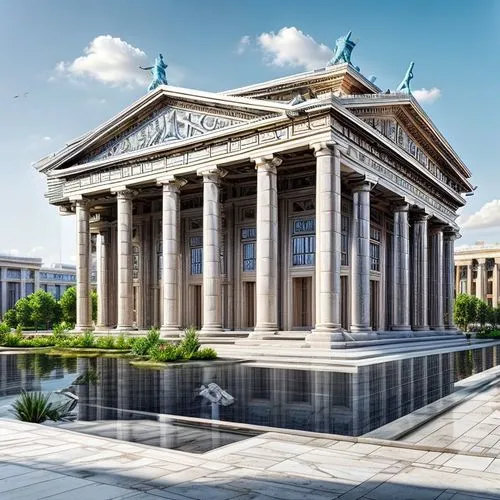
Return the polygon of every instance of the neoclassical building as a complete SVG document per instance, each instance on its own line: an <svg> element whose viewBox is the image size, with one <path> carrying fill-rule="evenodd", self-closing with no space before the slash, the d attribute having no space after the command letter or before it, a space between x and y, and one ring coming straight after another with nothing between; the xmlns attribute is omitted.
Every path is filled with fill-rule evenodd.
<svg viewBox="0 0 500 500"><path fill-rule="evenodd" d="M463 193L471 191L470 172L409 91L384 93L348 62L341 61L324 68L220 93L205 92L160 84L110 120L35 164L47 178L49 202L76 219L78 249L77 253L78 331L91 327L88 294L91 233L96 234L98 306L98 329L124 331L158 326L170 336L193 324L206 336L230 335L232 331L249 332L250 337L263 338L281 331L304 330L311 345L329 346L332 342L453 331L452 314L454 291L454 241L457 235L456 210L464 204Z"/></svg>
<svg viewBox="0 0 500 500"><path fill-rule="evenodd" d="M455 266L456 294L464 293L475 296L486 302L491 306L498 307L499 303L499 275L500 253L500 244L487 244L483 242L479 242L474 245L463 247L455 250Z"/></svg>

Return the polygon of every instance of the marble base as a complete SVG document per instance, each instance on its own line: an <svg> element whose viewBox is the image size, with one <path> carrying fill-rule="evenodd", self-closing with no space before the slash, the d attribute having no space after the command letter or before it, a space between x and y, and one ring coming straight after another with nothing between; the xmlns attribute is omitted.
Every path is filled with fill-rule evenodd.
<svg viewBox="0 0 500 500"><path fill-rule="evenodd" d="M88 331L93 331L94 329L93 325L89 324L90 325L76 325L74 329L73 330L74 333L82 333Z"/></svg>
<svg viewBox="0 0 500 500"><path fill-rule="evenodd" d="M183 332L182 328L176 327L161 327L160 330L160 337L162 338L169 337L180 337Z"/></svg>
<svg viewBox="0 0 500 500"><path fill-rule="evenodd" d="M138 329L137 327L131 326L116 326L114 330L114 331L119 332L126 332L137 331Z"/></svg>
<svg viewBox="0 0 500 500"><path fill-rule="evenodd" d="M215 327L216 328L202 328L198 333L200 338L201 337L217 337L224 336L224 334L230 333L232 332L225 332L224 329Z"/></svg>

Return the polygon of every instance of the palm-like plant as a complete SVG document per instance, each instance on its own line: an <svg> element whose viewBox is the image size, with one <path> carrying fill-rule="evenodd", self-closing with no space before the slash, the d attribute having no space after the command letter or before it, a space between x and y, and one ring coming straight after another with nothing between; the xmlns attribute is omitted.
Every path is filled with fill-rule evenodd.
<svg viewBox="0 0 500 500"><path fill-rule="evenodd" d="M48 420L59 421L66 417L71 409L69 403L55 403L50 401L51 397L51 393L33 392L27 392L23 390L20 396L13 404L13 412L17 419L27 422L38 423L42 423Z"/></svg>

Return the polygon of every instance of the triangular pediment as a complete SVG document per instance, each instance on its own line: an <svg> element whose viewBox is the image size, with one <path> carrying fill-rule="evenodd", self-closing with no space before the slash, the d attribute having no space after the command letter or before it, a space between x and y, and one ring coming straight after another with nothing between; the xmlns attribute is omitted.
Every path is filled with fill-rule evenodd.
<svg viewBox="0 0 500 500"><path fill-rule="evenodd" d="M262 103L253 99L225 96L218 94L165 87L161 87L147 95L113 118L82 137L68 144L65 148L54 155L42 160L38 164L40 171L60 170L113 157L119 157L168 145L172 143L190 140L207 135L215 135L226 129L239 128L252 122L284 115L285 111L278 103Z"/></svg>

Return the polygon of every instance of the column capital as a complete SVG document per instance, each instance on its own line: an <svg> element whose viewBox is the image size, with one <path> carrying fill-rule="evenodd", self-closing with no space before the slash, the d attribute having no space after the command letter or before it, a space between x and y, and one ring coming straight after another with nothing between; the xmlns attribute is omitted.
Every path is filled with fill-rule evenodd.
<svg viewBox="0 0 500 500"><path fill-rule="evenodd" d="M424 212L418 212L413 214L413 221L422 223L428 221L430 217L430 215Z"/></svg>
<svg viewBox="0 0 500 500"><path fill-rule="evenodd" d="M157 185L162 185L164 190L166 189L171 190L177 192L179 192L182 187L187 184L187 180L183 178L177 177L173 175L168 175L170 176L165 176L157 179L156 181Z"/></svg>
<svg viewBox="0 0 500 500"><path fill-rule="evenodd" d="M357 182L352 185L352 192L370 192L377 183L376 181L369 179L364 179L364 180Z"/></svg>
<svg viewBox="0 0 500 500"><path fill-rule="evenodd" d="M277 156L270 154L272 155L266 155L250 158L255 164L256 170L266 170L276 172L277 167L280 166L283 160Z"/></svg>
<svg viewBox="0 0 500 500"><path fill-rule="evenodd" d="M460 237L460 235L457 229L450 227L448 227L444 229L444 236L445 240L452 240L459 239Z"/></svg>
<svg viewBox="0 0 500 500"><path fill-rule="evenodd" d="M121 186L123 187L119 187L111 189L111 194L116 194L118 200L119 199L132 200L132 199L137 193L137 191L131 189L126 187L127 186Z"/></svg>
<svg viewBox="0 0 500 500"><path fill-rule="evenodd" d="M391 208L393 212L409 212L409 207L410 209L409 203L402 201L404 202L399 202L393 203L391 204Z"/></svg>
<svg viewBox="0 0 500 500"><path fill-rule="evenodd" d="M210 165L202 167L197 170L197 175L201 177L202 176L204 181L213 182L218 182L219 180L227 175L227 171L221 168L216 165Z"/></svg>
<svg viewBox="0 0 500 500"><path fill-rule="evenodd" d="M87 208L87 210L90 206L90 200L91 199L85 198L81 195L77 195L69 199L71 200L75 207L83 208Z"/></svg>

